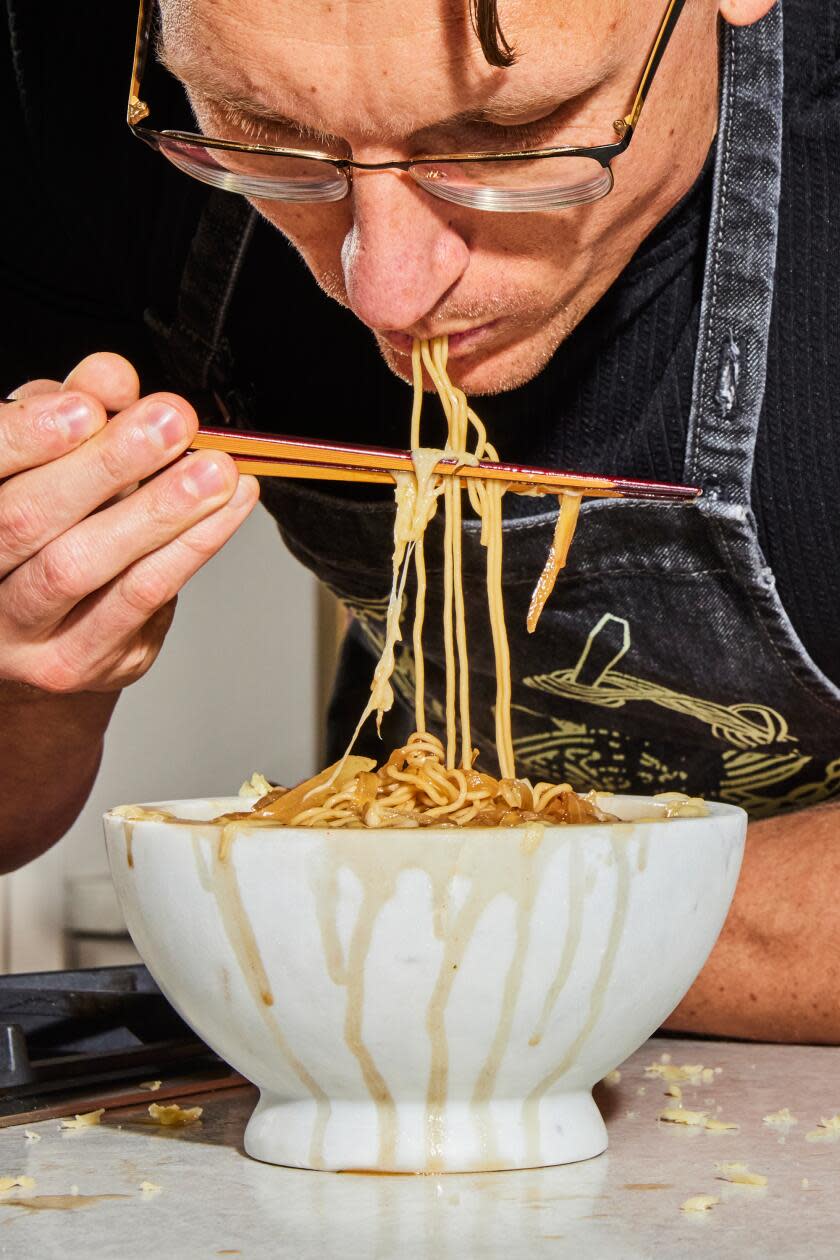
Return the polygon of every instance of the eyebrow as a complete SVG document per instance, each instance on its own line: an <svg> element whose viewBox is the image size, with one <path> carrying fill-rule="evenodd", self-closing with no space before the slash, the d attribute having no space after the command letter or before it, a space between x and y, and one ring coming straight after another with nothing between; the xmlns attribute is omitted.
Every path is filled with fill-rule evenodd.
<svg viewBox="0 0 840 1260"><path fill-rule="evenodd" d="M278 112L263 102L230 90L198 63L179 64L177 59L168 55L160 38L156 48L157 57L163 66L186 86L203 94L215 103L233 111L262 120L279 128L288 128L326 140L342 140L337 136ZM533 94L505 102L504 114L497 108L473 108L457 112L447 117L428 122L415 130L419 132L437 129L454 129L466 125L516 126L516 114L531 115L541 109L547 114L566 102L544 94Z"/></svg>

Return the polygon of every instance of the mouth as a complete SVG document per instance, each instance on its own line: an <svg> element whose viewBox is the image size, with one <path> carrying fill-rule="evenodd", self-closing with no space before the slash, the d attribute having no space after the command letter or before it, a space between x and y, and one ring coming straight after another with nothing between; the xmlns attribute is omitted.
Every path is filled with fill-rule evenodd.
<svg viewBox="0 0 840 1260"><path fill-rule="evenodd" d="M489 322L459 331L448 333L449 359L455 358L471 352L493 335L501 320L496 319ZM392 350L401 355L411 355L414 338L408 334L392 331L377 333L378 338L389 346ZM433 335L440 336L446 333L445 329Z"/></svg>

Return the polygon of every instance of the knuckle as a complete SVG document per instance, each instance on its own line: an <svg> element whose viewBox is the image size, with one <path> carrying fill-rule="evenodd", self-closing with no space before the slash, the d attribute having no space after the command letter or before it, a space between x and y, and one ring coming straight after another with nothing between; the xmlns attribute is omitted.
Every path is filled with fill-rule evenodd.
<svg viewBox="0 0 840 1260"><path fill-rule="evenodd" d="M75 548L61 539L41 550L28 567L32 570L29 582L30 588L44 603L63 602L80 599L86 593L85 580L85 566L83 558Z"/></svg>
<svg viewBox="0 0 840 1260"><path fill-rule="evenodd" d="M74 664L64 658L58 651L52 649L45 652L30 667L26 681L40 690L54 695L69 694L84 689L86 681L80 669Z"/></svg>
<svg viewBox="0 0 840 1260"><path fill-rule="evenodd" d="M119 434L109 426L103 434L101 440L89 444L91 458L95 461L95 471L99 480L103 481L110 489L120 489L138 479L137 454L133 458L124 434Z"/></svg>
<svg viewBox="0 0 840 1260"><path fill-rule="evenodd" d="M192 561L190 566L191 570L195 567L195 562L204 563L214 556L219 550L225 541L227 534L220 535L219 530L215 527L216 523L212 517L194 527L181 537L180 542Z"/></svg>
<svg viewBox="0 0 840 1260"><path fill-rule="evenodd" d="M163 569L153 564L141 564L127 571L119 581L119 594L124 603L135 613L149 617L172 597L171 578Z"/></svg>
<svg viewBox="0 0 840 1260"><path fill-rule="evenodd" d="M178 527L185 527L189 524L190 506L195 515L195 504L187 505L184 500L179 477L174 477L170 474L157 477L147 484L142 504L146 524L158 535Z"/></svg>
<svg viewBox="0 0 840 1260"><path fill-rule="evenodd" d="M27 559L37 550L44 526L41 512L36 501L32 499L26 499L9 487L5 495L0 494L0 545L9 557L20 562Z"/></svg>

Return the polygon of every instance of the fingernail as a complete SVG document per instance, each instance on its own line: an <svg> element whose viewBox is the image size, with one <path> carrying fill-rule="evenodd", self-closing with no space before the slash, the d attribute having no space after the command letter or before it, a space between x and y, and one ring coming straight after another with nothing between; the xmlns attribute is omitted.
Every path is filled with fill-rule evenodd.
<svg viewBox="0 0 840 1260"><path fill-rule="evenodd" d="M187 493L196 499L205 499L217 496L223 492L226 487L227 481L222 469L216 461L210 457L204 456L191 456L187 461L188 470L183 477L183 486Z"/></svg>
<svg viewBox="0 0 840 1260"><path fill-rule="evenodd" d="M149 438L163 450L168 450L179 445L183 441L186 430L185 418L178 410L164 403L152 403L146 409L143 416L144 428Z"/></svg>
<svg viewBox="0 0 840 1260"><path fill-rule="evenodd" d="M67 441L77 442L91 435L97 426L97 417L93 408L83 399L78 396L71 396L62 400L52 414L52 418L56 428L60 431Z"/></svg>

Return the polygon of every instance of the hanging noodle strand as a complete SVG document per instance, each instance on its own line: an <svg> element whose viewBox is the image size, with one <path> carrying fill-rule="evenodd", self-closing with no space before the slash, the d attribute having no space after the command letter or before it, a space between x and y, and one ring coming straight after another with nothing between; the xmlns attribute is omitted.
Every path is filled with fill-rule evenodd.
<svg viewBox="0 0 840 1260"><path fill-rule="evenodd" d="M447 372L448 339L439 338L414 343L412 352L413 400L410 430L414 472L395 474L395 517L391 583L381 655L373 676L370 697L347 752L338 763L289 791L276 788L260 799L250 814L230 816L301 827L366 828L449 826L511 826L537 822L556 824L608 820L592 798L577 795L568 784L531 783L516 776L511 725L510 653L504 615L502 501L507 487L497 480L467 479L468 498L481 523L481 543L486 549L486 587L496 677L495 740L501 778L475 770L470 715L469 665L462 555L462 484L457 475L438 476L433 472L442 455L455 455L461 465L499 459L483 425ZM394 702L392 679L401 632L400 623L408 573L413 559L417 593L412 637L415 672L415 733L377 769L374 760L350 754L364 722L375 712L377 727ZM443 638L445 677L445 743L426 730L423 639L427 582L424 535L442 497L444 508L443 595ZM561 495L554 544L532 601L527 627L532 631L565 560L577 520L579 496ZM444 451L420 445L424 369L438 395L448 427Z"/></svg>

